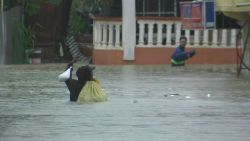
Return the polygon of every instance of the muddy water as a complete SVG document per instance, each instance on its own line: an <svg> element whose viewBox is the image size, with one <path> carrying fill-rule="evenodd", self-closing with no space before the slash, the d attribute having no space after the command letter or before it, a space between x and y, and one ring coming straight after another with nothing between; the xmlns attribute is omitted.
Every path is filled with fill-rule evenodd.
<svg viewBox="0 0 250 141"><path fill-rule="evenodd" d="M172 68L168 66L96 66L95 75L102 83L109 96L108 102L79 105L75 103L69 102L68 92L64 84L57 81L57 76L65 67L61 64L51 64L53 65L15 66L0 66L1 77L0 78L0 141L140 141L162 141L166 140L179 141L249 141L250 134L250 92L249 81L235 78L235 74L204 71L185 68Z"/></svg>

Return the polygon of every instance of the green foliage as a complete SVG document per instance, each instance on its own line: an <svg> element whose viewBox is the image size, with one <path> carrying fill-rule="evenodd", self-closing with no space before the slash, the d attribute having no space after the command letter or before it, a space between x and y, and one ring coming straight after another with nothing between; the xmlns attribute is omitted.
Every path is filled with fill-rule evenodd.
<svg viewBox="0 0 250 141"><path fill-rule="evenodd" d="M103 6L108 6L113 4L113 0L79 0L81 4L81 8L83 11L87 11L89 12L93 11L97 11Z"/></svg>
<svg viewBox="0 0 250 141"><path fill-rule="evenodd" d="M30 26L26 27L22 21L20 21L16 23L17 30L17 34L21 41L21 46L25 49L29 49L34 48L34 46L35 34Z"/></svg>
<svg viewBox="0 0 250 141"><path fill-rule="evenodd" d="M19 0L4 0L4 9L6 10L10 9L15 6L19 4Z"/></svg>
<svg viewBox="0 0 250 141"><path fill-rule="evenodd" d="M68 30L69 34L73 34L73 35L83 31L84 30L85 24L84 20L82 16L78 14L77 10L78 4L79 6L79 1L73 0L72 3L70 14L69 23L69 28Z"/></svg>
<svg viewBox="0 0 250 141"><path fill-rule="evenodd" d="M82 32L86 27L87 29L87 24L85 21L86 19L77 13L79 12L79 11L83 13L86 12L100 11L98 10L103 6L111 5L113 2L113 0L72 0L72 4L70 14L69 24L69 28L68 30L69 34L76 34Z"/></svg>
<svg viewBox="0 0 250 141"><path fill-rule="evenodd" d="M41 0L25 0L24 3L25 14L29 15L27 16L32 16L37 14L39 12L40 8L41 5L43 1Z"/></svg>
<svg viewBox="0 0 250 141"><path fill-rule="evenodd" d="M44 2L48 2L53 4L58 5L60 4L62 0L20 0L23 2L25 10L25 12L28 16L32 16L38 14L38 13L40 10L41 6Z"/></svg>
<svg viewBox="0 0 250 141"><path fill-rule="evenodd" d="M91 7L98 6L108 6L112 4L113 2L113 0L80 0L82 3L88 6L93 6Z"/></svg>
<svg viewBox="0 0 250 141"><path fill-rule="evenodd" d="M55 5L60 5L62 1L63 0L49 0L49 3L51 3Z"/></svg>
<svg viewBox="0 0 250 141"><path fill-rule="evenodd" d="M24 7L24 11L26 15L31 16L38 14L38 13L40 10L42 4L46 2L51 3L57 5L58 5L63 1L61 0L4 0L4 4L6 8L6 9L10 9L15 6L18 5L22 5Z"/></svg>
<svg viewBox="0 0 250 141"><path fill-rule="evenodd" d="M23 19L17 19L19 20L15 20L15 23L13 28L15 32L13 35L13 49L14 47L12 54L13 52L13 57L12 63L28 63L27 60L27 51L29 51L34 48L35 34L30 26L26 27L24 23Z"/></svg>

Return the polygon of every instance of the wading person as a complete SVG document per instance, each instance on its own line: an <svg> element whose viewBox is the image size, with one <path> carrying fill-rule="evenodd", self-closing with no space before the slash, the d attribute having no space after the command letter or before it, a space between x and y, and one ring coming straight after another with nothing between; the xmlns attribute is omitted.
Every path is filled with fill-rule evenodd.
<svg viewBox="0 0 250 141"><path fill-rule="evenodd" d="M180 44L175 50L171 57L171 65L174 66L183 66L185 65L185 61L190 58L194 56L196 54L195 50L189 51L191 52L185 51L185 49L187 42L187 38L185 37L180 37Z"/></svg>
<svg viewBox="0 0 250 141"><path fill-rule="evenodd" d="M73 65L76 61L74 58L67 66L66 71L60 75L59 76L59 81L64 81L70 93L70 101L85 102L95 102L106 101L107 99L106 93L105 93L101 87L100 82L94 78L93 77L93 70L96 68L88 65L87 65L79 67L76 72L77 80L72 78Z"/></svg>

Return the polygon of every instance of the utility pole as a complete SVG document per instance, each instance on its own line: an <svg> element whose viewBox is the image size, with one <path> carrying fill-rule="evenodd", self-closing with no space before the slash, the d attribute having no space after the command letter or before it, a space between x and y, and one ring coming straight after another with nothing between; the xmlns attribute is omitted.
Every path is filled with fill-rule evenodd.
<svg viewBox="0 0 250 141"><path fill-rule="evenodd" d="M0 26L1 24L0 29L1 27L0 32L1 30L0 37L1 38L0 41L1 41L0 44L0 56L1 54L0 59L0 64L4 64L5 60L5 43L6 45L5 36L5 31L4 24L5 26L4 15L4 0L1 0L0 15L1 20L0 21L1 21Z"/></svg>
<svg viewBox="0 0 250 141"><path fill-rule="evenodd" d="M1 19L1 27L0 27L2 32L1 33L1 37L0 35L2 42L1 47L4 47L4 33L5 35L4 28L4 22L5 24L4 19L4 0L1 0L1 6L0 4L1 8L0 10L2 11L0 11Z"/></svg>
<svg viewBox="0 0 250 141"><path fill-rule="evenodd" d="M1 37L0 35L1 39L1 42L2 40L0 47L3 47L3 39L2 41L3 37L3 25L4 21L3 18L4 20L3 16L4 15L3 12L4 5L3 7L4 3L4 0L1 0L0 7L1 5L0 9L1 21L1 25L0 23L1 27L0 27L2 32L1 33Z"/></svg>

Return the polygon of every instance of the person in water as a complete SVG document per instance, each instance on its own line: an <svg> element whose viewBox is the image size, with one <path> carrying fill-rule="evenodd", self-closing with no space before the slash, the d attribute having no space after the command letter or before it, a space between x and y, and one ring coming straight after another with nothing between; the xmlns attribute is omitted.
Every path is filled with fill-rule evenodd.
<svg viewBox="0 0 250 141"><path fill-rule="evenodd" d="M59 75L59 81L64 81L70 93L70 101L81 103L92 102L100 102L107 101L107 95L105 91L101 86L101 85L100 81L95 78L93 78L93 71L95 68L95 66L91 66L87 65L79 67L76 72L77 80L72 78L73 65L76 61L74 58L67 66L66 71Z"/></svg>
<svg viewBox="0 0 250 141"><path fill-rule="evenodd" d="M93 67L88 65L82 66L78 68L76 72L77 80L76 79L72 79L73 64L77 61L74 58L67 66L66 71L69 67L71 69L70 71L70 75L69 79L66 80L65 83L70 93L70 101L77 101L79 95L82 89L85 85L87 81L92 81L93 79L93 70L95 69L94 65Z"/></svg>
<svg viewBox="0 0 250 141"><path fill-rule="evenodd" d="M180 37L180 44L175 50L171 57L171 62L172 66L183 66L185 65L185 61L188 59L193 57L196 53L196 51L195 50L189 51L191 52L185 51L185 50L187 42L187 38L185 37Z"/></svg>

